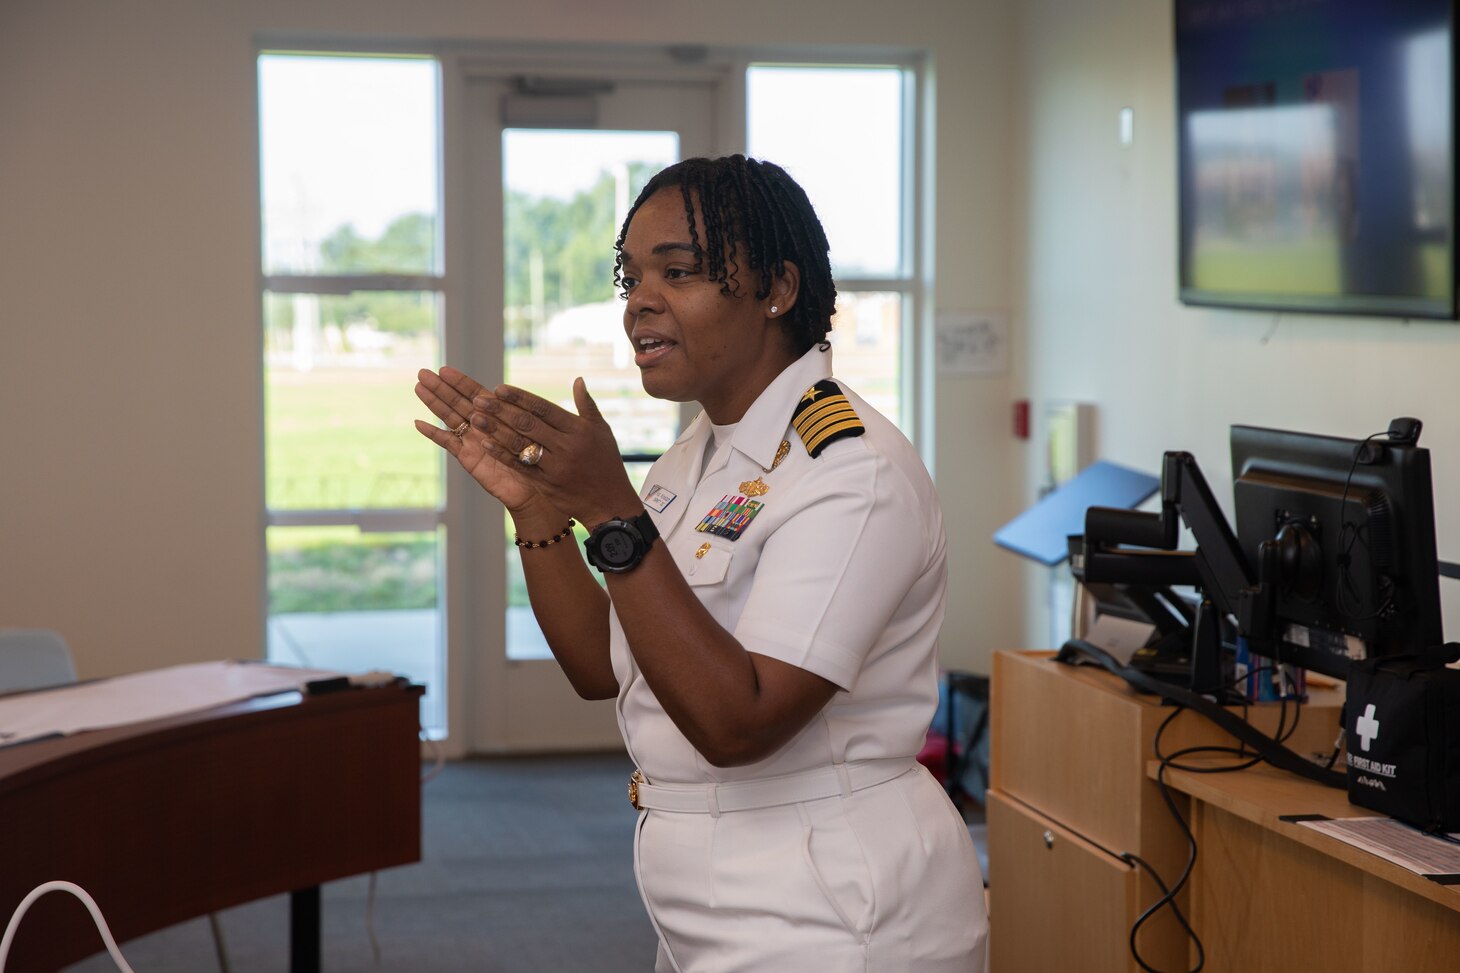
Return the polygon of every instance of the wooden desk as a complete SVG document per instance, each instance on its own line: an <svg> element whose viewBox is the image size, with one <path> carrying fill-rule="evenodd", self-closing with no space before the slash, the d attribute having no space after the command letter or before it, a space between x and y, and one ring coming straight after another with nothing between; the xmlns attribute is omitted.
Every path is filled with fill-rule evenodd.
<svg viewBox="0 0 1460 973"><path fill-rule="evenodd" d="M47 880L71 880L92 893L119 942L220 909L284 892L294 893L292 958L295 971L319 969L318 889L325 882L420 859L419 687L397 686L303 698L292 692L182 716L0 749L0 922L6 921L28 891ZM17 973L54 970L103 949L88 912L73 897L52 892L32 905L13 943L8 969Z"/></svg>
<svg viewBox="0 0 1460 973"><path fill-rule="evenodd" d="M1174 881L1186 861L1186 842L1146 769L1156 733L1173 711L1155 697L1136 693L1115 676L1094 667L1073 668L1053 662L1053 653L997 652L994 658L991 692L991 785L987 798L992 973L1079 969L1084 973L1140 973L1127 942L1133 921L1161 894L1149 875L1120 856L1133 853L1149 863L1168 881ZM1188 941L1168 910L1161 910L1142 928L1141 950L1148 962L1161 969L1187 969ZM1289 745L1303 753L1331 747L1338 727L1339 696L1314 694ZM1161 737L1167 754L1187 746L1235 743L1214 725L1188 710L1175 718ZM1279 706L1267 704L1252 708L1250 720L1267 734L1277 729ZM1209 971L1245 970L1208 963Z"/></svg>
<svg viewBox="0 0 1460 973"><path fill-rule="evenodd" d="M1191 797L1191 823L1198 845L1198 864L1192 877L1190 917L1205 947L1208 969L1282 973L1303 968L1327 973L1454 970L1460 964L1460 889L1435 883L1345 843L1280 818L1296 814L1322 814L1332 818L1373 816L1373 812L1351 805L1344 793L1265 766L1227 774L1203 774L1167 770L1167 783Z"/></svg>

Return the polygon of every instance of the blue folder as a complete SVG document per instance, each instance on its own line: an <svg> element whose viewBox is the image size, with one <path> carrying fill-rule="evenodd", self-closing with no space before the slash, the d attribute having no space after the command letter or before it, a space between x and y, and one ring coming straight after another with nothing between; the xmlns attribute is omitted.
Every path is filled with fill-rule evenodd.
<svg viewBox="0 0 1460 973"><path fill-rule="evenodd" d="M1134 509L1160 490L1160 478L1107 461L1097 461L1048 494L1034 505L1006 524L994 534L994 542L1005 548L1050 566L1057 565L1068 556L1068 536L1084 534L1085 511L1092 506Z"/></svg>

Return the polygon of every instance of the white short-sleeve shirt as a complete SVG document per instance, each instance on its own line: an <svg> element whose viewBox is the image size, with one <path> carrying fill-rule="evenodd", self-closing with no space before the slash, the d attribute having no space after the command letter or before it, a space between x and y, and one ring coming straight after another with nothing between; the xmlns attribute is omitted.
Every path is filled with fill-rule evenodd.
<svg viewBox="0 0 1460 973"><path fill-rule="evenodd" d="M705 451L713 448L709 420L702 413L651 469L641 494L669 551L702 604L746 649L806 669L840 687L823 711L781 750L754 765L716 768L701 757L673 724L636 667L617 615L611 612L611 656L620 687L617 705L621 730L631 756L652 782L690 782L750 779L800 772L846 761L913 755L920 751L937 699L937 636L945 610L946 537L935 489L918 454L898 429L843 384L842 391L866 427L863 435L835 440L813 458L790 423L798 404L813 384L830 376L831 353L815 347L781 373L746 412L728 443L705 466ZM761 504L747 522L718 533L696 528L708 518L727 524L726 508L751 499ZM741 485L759 480L767 488L761 496ZM791 446L780 465L773 463L783 440Z"/></svg>

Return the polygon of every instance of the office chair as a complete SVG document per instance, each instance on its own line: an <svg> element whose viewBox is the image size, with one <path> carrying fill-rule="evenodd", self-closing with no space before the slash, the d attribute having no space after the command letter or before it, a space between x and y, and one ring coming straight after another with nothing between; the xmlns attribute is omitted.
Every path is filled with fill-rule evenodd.
<svg viewBox="0 0 1460 973"><path fill-rule="evenodd" d="M76 674L68 646L58 633L44 629L0 629L0 693L46 688L76 682Z"/></svg>

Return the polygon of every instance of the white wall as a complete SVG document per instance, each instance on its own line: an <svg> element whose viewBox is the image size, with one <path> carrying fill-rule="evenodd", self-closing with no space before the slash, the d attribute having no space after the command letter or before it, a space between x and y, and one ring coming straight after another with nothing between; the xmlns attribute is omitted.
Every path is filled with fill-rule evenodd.
<svg viewBox="0 0 1460 973"><path fill-rule="evenodd" d="M1078 399L1098 404L1098 455L1156 474L1165 449L1191 450L1230 511L1228 428L1238 422L1354 437L1383 431L1392 417L1411 414L1426 421L1421 443L1431 448L1440 558L1460 560L1460 517L1454 512L1460 486L1460 331L1456 324L1184 308L1175 297L1177 235L1172 21L1170 0L1032 0L1020 5L1020 83L1015 85L1016 159L1019 307L1017 394L1035 400ZM1025 631L1032 640L1048 630L1041 572L1025 569ZM1032 447L1024 452L1018 503L1031 503L1044 472L1043 457ZM1117 139L1117 114L1124 105L1135 109L1134 145L1123 149ZM1455 582L1443 581L1441 591L1448 604L1446 631L1460 638Z"/></svg>
<svg viewBox="0 0 1460 973"><path fill-rule="evenodd" d="M814 3L749 0L733 5L637 0L632 2L463 0L255 0L8 0L0 5L0 522L0 626L53 626L71 641L83 678L197 659L259 656L263 647L262 464L254 55L258 35L381 38L747 45L874 45L926 51L937 69L932 124L936 306L954 309L1007 307L1011 304L1009 122L1014 43L1010 0L848 0ZM991 648L1020 642L1016 572L992 548L989 535L1010 513L1014 453L1007 432L1010 377L947 380L937 388L937 476L948 515L953 593L944 641L948 664L987 671Z"/></svg>

